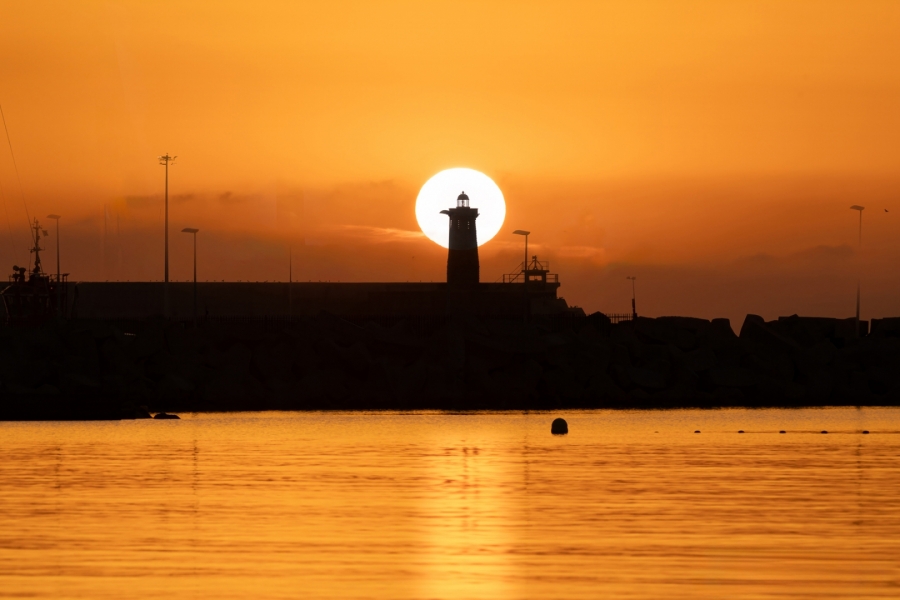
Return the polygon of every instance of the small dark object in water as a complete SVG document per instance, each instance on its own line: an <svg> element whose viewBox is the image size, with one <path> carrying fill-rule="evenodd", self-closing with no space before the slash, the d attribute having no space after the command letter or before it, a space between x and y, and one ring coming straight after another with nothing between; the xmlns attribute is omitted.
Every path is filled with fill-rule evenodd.
<svg viewBox="0 0 900 600"><path fill-rule="evenodd" d="M738 432L739 434L743 434L744 432L744 430L739 430Z"/></svg>
<svg viewBox="0 0 900 600"><path fill-rule="evenodd" d="M700 430L695 430L694 433L697 434L701 433Z"/></svg>
<svg viewBox="0 0 900 600"><path fill-rule="evenodd" d="M551 429L551 433L555 435L563 435L568 433L568 429L567 422L561 418L557 418L552 422Z"/></svg>
<svg viewBox="0 0 900 600"><path fill-rule="evenodd" d="M822 434L826 434L829 432L826 430L822 430L821 432Z"/></svg>
<svg viewBox="0 0 900 600"><path fill-rule="evenodd" d="M865 434L869 434L869 431L867 430L863 430L862 433Z"/></svg>
<svg viewBox="0 0 900 600"><path fill-rule="evenodd" d="M787 432L784 430L780 430L779 432L780 434L784 434Z"/></svg>
<svg viewBox="0 0 900 600"><path fill-rule="evenodd" d="M158 413L152 418L157 419L180 419L179 415L164 413L166 412L160 412L162 413Z"/></svg>

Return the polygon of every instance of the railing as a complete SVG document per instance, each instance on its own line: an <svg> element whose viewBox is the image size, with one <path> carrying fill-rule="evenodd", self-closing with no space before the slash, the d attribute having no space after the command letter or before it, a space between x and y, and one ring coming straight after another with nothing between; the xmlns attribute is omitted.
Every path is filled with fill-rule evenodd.
<svg viewBox="0 0 900 600"><path fill-rule="evenodd" d="M502 283L522 283L523 275L520 271L519 273L504 274L502 277ZM558 274L546 273L546 282L551 283L558 283ZM528 281L535 284L544 281L537 276L533 275L533 272L529 272L532 278Z"/></svg>
<svg viewBox="0 0 900 600"><path fill-rule="evenodd" d="M629 313L630 314L605 314L610 320L610 322L614 324L617 323L631 321L633 320L634 315Z"/></svg>

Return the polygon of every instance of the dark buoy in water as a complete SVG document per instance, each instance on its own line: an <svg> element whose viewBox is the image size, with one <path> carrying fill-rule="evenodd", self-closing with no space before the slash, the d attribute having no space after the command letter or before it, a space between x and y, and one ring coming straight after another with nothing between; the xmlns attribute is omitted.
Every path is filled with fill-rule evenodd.
<svg viewBox="0 0 900 600"><path fill-rule="evenodd" d="M821 432L822 434L826 434L829 432L826 430L822 430Z"/></svg>
<svg viewBox="0 0 900 600"><path fill-rule="evenodd" d="M739 430L738 432L739 434L743 434L744 432L744 430Z"/></svg>
<svg viewBox="0 0 900 600"><path fill-rule="evenodd" d="M865 434L869 434L869 431L867 430L863 430L862 433Z"/></svg>
<svg viewBox="0 0 900 600"><path fill-rule="evenodd" d="M180 419L179 415L164 413L166 412L160 412L162 413L158 413L152 418L156 419L160 419L164 420L169 419Z"/></svg>
<svg viewBox="0 0 900 600"><path fill-rule="evenodd" d="M697 434L701 433L700 430L695 430L694 433Z"/></svg>
<svg viewBox="0 0 900 600"><path fill-rule="evenodd" d="M784 430L780 430L779 432L780 434L784 434L787 432Z"/></svg>
<svg viewBox="0 0 900 600"><path fill-rule="evenodd" d="M557 418L552 422L551 427L551 433L555 435L563 435L568 433L568 429L567 422L561 418Z"/></svg>

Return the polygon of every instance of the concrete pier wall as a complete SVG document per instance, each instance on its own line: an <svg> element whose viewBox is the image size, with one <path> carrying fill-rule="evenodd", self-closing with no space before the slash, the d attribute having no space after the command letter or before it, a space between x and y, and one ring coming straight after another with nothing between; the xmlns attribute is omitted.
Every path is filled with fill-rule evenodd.
<svg viewBox="0 0 900 600"><path fill-rule="evenodd" d="M444 283L352 283L318 282L289 283L199 282L197 286L197 306L199 316L312 316L324 311L343 316L431 316L464 313L476 315L515 315L524 313L526 297L520 284L482 283L471 289L457 290ZM70 316L81 318L144 318L164 314L164 284L160 282L80 282L69 286ZM559 284L549 283L543 286L530 285L528 297L531 314L552 314L569 310L565 301L556 297ZM190 318L193 314L193 283L173 282L169 284L170 316L177 318Z"/></svg>

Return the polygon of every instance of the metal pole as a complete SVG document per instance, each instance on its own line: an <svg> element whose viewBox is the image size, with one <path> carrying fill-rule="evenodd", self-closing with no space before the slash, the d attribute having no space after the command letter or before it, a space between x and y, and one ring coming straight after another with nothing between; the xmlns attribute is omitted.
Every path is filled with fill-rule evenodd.
<svg viewBox="0 0 900 600"><path fill-rule="evenodd" d="M523 293L525 306L524 307L524 319L527 323L529 312L530 312L529 301L527 290L528 276L527 272L528 268L528 233L525 236L525 253L523 265Z"/></svg>
<svg viewBox="0 0 900 600"><path fill-rule="evenodd" d="M858 283L856 305L856 324L855 337L859 337L860 309L861 283L861 273L858 271ZM860 253L861 255L861 244L862 222L862 210L859 210L859 235L858 242ZM861 271L861 266L858 266L858 270Z"/></svg>
<svg viewBox="0 0 900 600"><path fill-rule="evenodd" d="M164 225L165 229L164 236L164 309L164 317L168 318L170 314L169 283L169 267L168 244L168 165L168 153L165 163L165 208Z"/></svg>
<svg viewBox="0 0 900 600"><path fill-rule="evenodd" d="M56 219L57 225L57 280L57 284L59 287L60 279L60 254L59 219Z"/></svg>
<svg viewBox="0 0 900 600"><path fill-rule="evenodd" d="M633 320L637 318L636 307L636 297L635 284L636 276L628 276L625 278L632 281L632 289L633 293L632 298L632 318Z"/></svg>

